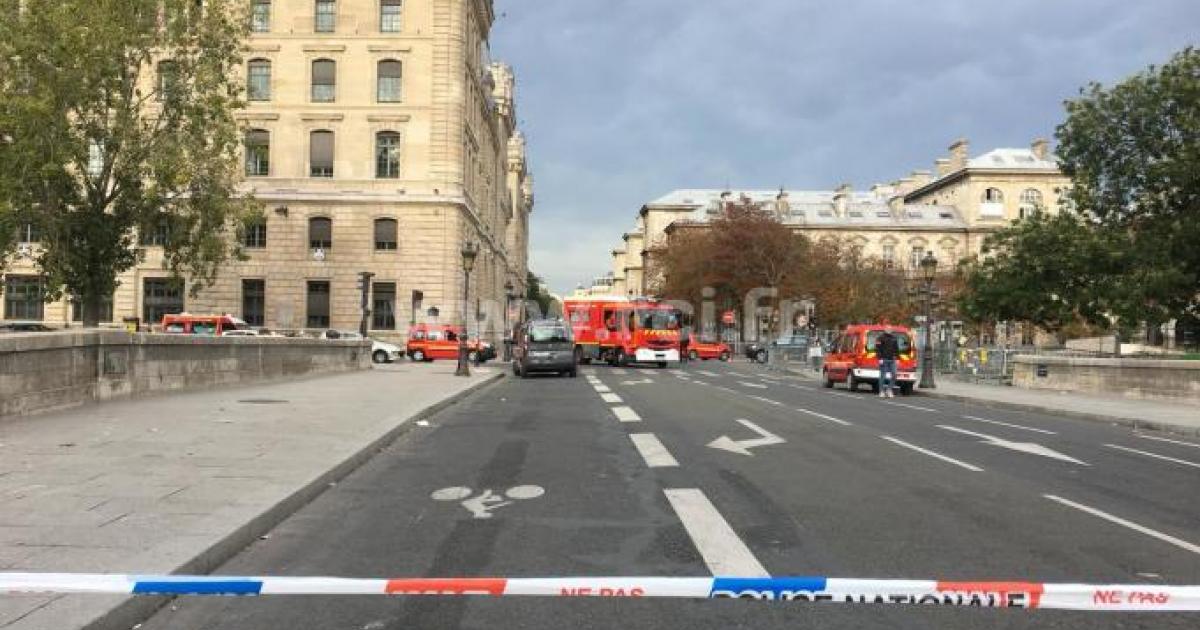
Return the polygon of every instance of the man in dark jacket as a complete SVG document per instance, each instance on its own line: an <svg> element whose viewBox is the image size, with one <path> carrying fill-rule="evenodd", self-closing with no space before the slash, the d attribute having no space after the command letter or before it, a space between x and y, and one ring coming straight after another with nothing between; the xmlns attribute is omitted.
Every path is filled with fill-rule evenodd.
<svg viewBox="0 0 1200 630"><path fill-rule="evenodd" d="M893 390L896 383L897 360L899 355L899 344L895 335L887 329L877 338L874 349L879 365L879 397L894 397Z"/></svg>

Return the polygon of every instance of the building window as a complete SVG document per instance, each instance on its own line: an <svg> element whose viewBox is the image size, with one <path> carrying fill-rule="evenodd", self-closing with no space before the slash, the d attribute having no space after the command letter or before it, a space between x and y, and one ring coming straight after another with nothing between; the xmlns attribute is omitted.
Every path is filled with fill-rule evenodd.
<svg viewBox="0 0 1200 630"><path fill-rule="evenodd" d="M245 136L245 174L249 177L260 177L269 175L270 167L270 135L268 131L260 129L250 129Z"/></svg>
<svg viewBox="0 0 1200 630"><path fill-rule="evenodd" d="M882 247L882 259L886 268L890 269L895 266L896 253L894 244L884 244Z"/></svg>
<svg viewBox="0 0 1200 630"><path fill-rule="evenodd" d="M114 315L114 299L112 293L101 298L100 310L98 322L112 322ZM72 322L83 322L83 305L81 299L74 294L71 298L72 318Z"/></svg>
<svg viewBox="0 0 1200 630"><path fill-rule="evenodd" d="M267 225L265 219L259 219L247 225L245 231L243 240L243 244L246 248L261 249L267 247Z"/></svg>
<svg viewBox="0 0 1200 630"><path fill-rule="evenodd" d="M326 281L308 281L307 286L307 298L306 327L311 328L328 328L330 324L330 283Z"/></svg>
<svg viewBox="0 0 1200 630"><path fill-rule="evenodd" d="M1026 218L1031 216L1040 211L1043 206L1043 197L1041 192L1036 189L1025 189L1020 196L1020 201L1019 214L1020 218Z"/></svg>
<svg viewBox="0 0 1200 630"><path fill-rule="evenodd" d="M334 174L334 132L325 130L311 131L310 138L310 176L317 178L331 178Z"/></svg>
<svg viewBox="0 0 1200 630"><path fill-rule="evenodd" d="M157 66L157 89L156 100L163 101L170 97L177 85L179 76L177 63L173 61L168 60L159 62Z"/></svg>
<svg viewBox="0 0 1200 630"><path fill-rule="evenodd" d="M88 158L86 170L88 175L93 178L98 178L103 174L104 168L104 153L103 148L99 142L91 140L88 146Z"/></svg>
<svg viewBox="0 0 1200 630"><path fill-rule="evenodd" d="M324 217L314 217L309 220L309 233L310 249L320 249L327 250L332 248L332 219Z"/></svg>
<svg viewBox="0 0 1200 630"><path fill-rule="evenodd" d="M314 30L318 33L333 33L336 28L336 15L337 9L335 0L316 0L315 5L315 15Z"/></svg>
<svg viewBox="0 0 1200 630"><path fill-rule="evenodd" d="M381 218L374 221L374 247L376 251L395 251L398 247L398 225L396 219L386 218Z"/></svg>
<svg viewBox="0 0 1200 630"><path fill-rule="evenodd" d="M312 62L312 82L311 95L312 101L320 103L329 102L334 102L336 89L336 62L328 59L319 59Z"/></svg>
<svg viewBox="0 0 1200 630"><path fill-rule="evenodd" d="M143 318L146 324L151 325L159 324L165 315L182 313L184 309L183 282L178 280L169 278L146 278L143 285Z"/></svg>
<svg viewBox="0 0 1200 630"><path fill-rule="evenodd" d="M157 246L162 247L168 244L170 237L170 223L166 218L162 218L156 224L149 226L144 226L140 229L139 242L141 246Z"/></svg>
<svg viewBox="0 0 1200 630"><path fill-rule="evenodd" d="M1004 200L1002 191L996 188L989 188L985 190L982 201L985 203L1002 203Z"/></svg>
<svg viewBox="0 0 1200 630"><path fill-rule="evenodd" d="M265 301L266 293L265 280L259 279L242 279L242 319L252 326L263 326L265 322Z"/></svg>
<svg viewBox="0 0 1200 630"><path fill-rule="evenodd" d="M16 241L19 243L39 243L41 240L41 232L38 225L31 223L27 223L17 227L17 236Z"/></svg>
<svg viewBox="0 0 1200 630"><path fill-rule="evenodd" d="M251 101L269 101L271 97L271 61L264 59L252 59L248 65L247 90L247 98Z"/></svg>
<svg viewBox="0 0 1200 630"><path fill-rule="evenodd" d="M271 0L253 0L252 6L251 25L252 32L257 33L265 33L270 32L271 4Z"/></svg>
<svg viewBox="0 0 1200 630"><path fill-rule="evenodd" d="M380 31L384 33L399 33L401 29L402 0L381 0L380 9Z"/></svg>
<svg viewBox="0 0 1200 630"><path fill-rule="evenodd" d="M400 178L400 135L395 132L381 132L376 134L376 178Z"/></svg>
<svg viewBox="0 0 1200 630"><path fill-rule="evenodd" d="M925 254L925 250L923 246L913 246L910 255L910 268L915 270L920 268L920 263Z"/></svg>
<svg viewBox="0 0 1200 630"><path fill-rule="evenodd" d="M382 60L377 65L377 102L401 102L402 67L401 62L396 60Z"/></svg>
<svg viewBox="0 0 1200 630"><path fill-rule="evenodd" d="M4 317L8 320L41 321L44 316L44 293L43 284L40 278L36 276L9 275L5 277L4 288Z"/></svg>
<svg viewBox="0 0 1200 630"><path fill-rule="evenodd" d="M392 283L375 283L373 287L372 328L376 330L396 330L396 285Z"/></svg>

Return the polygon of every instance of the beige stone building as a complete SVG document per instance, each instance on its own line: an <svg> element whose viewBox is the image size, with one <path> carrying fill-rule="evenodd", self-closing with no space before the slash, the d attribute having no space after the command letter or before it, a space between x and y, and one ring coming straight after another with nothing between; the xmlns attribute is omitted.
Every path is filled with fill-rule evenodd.
<svg viewBox="0 0 1200 630"><path fill-rule="evenodd" d="M949 157L936 160L933 171L919 170L889 184L878 184L866 191L856 191L847 185L831 191L758 191L676 190L641 207L632 230L621 237L625 244L612 250L612 284L622 295L645 295L652 292L655 279L646 277L646 258L655 247L664 247L668 232L679 226L701 226L719 213L726 202L749 201L776 212L781 220L815 239L831 235L857 243L867 255L878 257L902 269L913 269L926 252L932 251L946 269L966 256L978 253L987 234L1035 211L1056 211L1061 190L1070 184L1061 172L1045 140L1038 139L1027 148L999 148L971 158L966 139L951 144Z"/></svg>
<svg viewBox="0 0 1200 630"><path fill-rule="evenodd" d="M462 243L469 240L480 244L468 304L470 329L490 336L499 332L507 282L524 296L527 272L528 218L534 202L524 140L517 128L513 70L490 59L488 37L495 17L491 0L250 0L253 33L247 44L245 72L248 106L238 115L246 130L244 189L263 202L266 216L246 236L247 261L227 264L216 283L195 298L166 277L155 235L142 235L147 260L121 277L108 319L118 323L128 316L156 323L165 312L233 313L258 326L284 330L357 329L361 316L358 273L374 272L372 335L402 339L411 322L426 320L457 324L463 321ZM78 318L69 302L41 304L37 296L37 272L29 256L36 251L36 230L26 230L17 257L7 265L4 318L68 325Z"/></svg>

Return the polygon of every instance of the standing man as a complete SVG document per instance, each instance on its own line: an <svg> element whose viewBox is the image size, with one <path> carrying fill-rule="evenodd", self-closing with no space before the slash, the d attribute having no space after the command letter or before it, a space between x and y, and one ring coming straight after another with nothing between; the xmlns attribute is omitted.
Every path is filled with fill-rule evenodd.
<svg viewBox="0 0 1200 630"><path fill-rule="evenodd" d="M897 361L899 354L899 347L898 340L888 328L876 339L875 350L879 366L879 396L890 398L894 397L893 389L896 382Z"/></svg>

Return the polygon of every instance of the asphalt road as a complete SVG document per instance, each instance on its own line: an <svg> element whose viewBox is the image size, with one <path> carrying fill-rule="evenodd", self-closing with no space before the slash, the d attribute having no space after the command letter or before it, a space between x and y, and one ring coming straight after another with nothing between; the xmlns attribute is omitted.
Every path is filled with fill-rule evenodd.
<svg viewBox="0 0 1200 630"><path fill-rule="evenodd" d="M419 426L218 571L226 575L327 575L351 577L705 576L720 573L886 578L1200 585L1200 446L1194 441L1079 420L999 410L919 397L884 399L767 372L757 366L703 362L679 370L586 368L579 378L507 379ZM1197 628L1200 617L1184 614L1092 612L613 598L501 598L268 597L177 600L141 629L658 628L706 629L792 627L847 628Z"/></svg>

